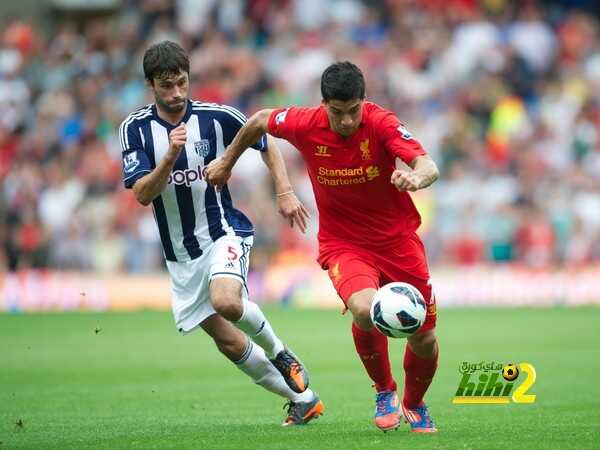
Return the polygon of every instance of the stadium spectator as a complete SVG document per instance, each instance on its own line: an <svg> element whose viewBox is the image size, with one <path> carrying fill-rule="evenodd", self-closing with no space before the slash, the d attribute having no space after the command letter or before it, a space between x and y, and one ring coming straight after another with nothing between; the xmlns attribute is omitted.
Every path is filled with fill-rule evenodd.
<svg viewBox="0 0 600 450"><path fill-rule="evenodd" d="M598 16L583 11L564 8L553 2L491 2L422 0L404 1L339 0L321 3L313 10L299 0L276 2L259 0L210 2L153 0L141 2L126 1L110 15L83 23L67 17L53 23L50 32L25 19L8 21L0 38L0 212L3 222L0 243L9 269L38 265L62 268L147 271L160 269L159 247L150 212L140 209L124 218L117 168L120 164L117 125L128 112L149 102L139 71L143 49L166 36L184 43L192 58L192 96L232 104L246 113L280 104L311 104L318 101L318 76L332 60L350 59L368 72L367 98L399 113L441 167L442 175L427 206L432 214L431 226L424 227L423 238L430 249L431 263L512 262L538 265L600 262L600 96L600 38ZM256 251L284 252L289 238L279 245L286 224L273 222L272 189L267 173L256 167L246 173L236 173L231 183L243 186L240 207L249 212L257 227ZM543 211L535 222L554 238L546 242L543 258L524 250L522 231L535 211ZM37 242L46 248L36 258L16 241L24 226L43 229ZM313 259L316 225L300 238L307 248L307 260ZM306 175L291 163L290 170L294 186L307 186ZM112 242L109 265L100 247L92 245L102 239ZM303 202L314 212L311 189L297 189ZM133 247L146 257L142 263L129 255ZM491 216L500 220L501 230L490 224ZM65 236L76 236L77 245L67 244ZM92 252L83 262L81 248Z"/></svg>

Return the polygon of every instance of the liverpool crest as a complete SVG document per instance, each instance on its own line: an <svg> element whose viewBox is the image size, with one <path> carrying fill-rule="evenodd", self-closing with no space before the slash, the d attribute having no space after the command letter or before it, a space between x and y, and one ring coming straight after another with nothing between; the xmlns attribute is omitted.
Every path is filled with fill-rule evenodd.
<svg viewBox="0 0 600 450"><path fill-rule="evenodd" d="M371 159L371 155L369 147L369 139L366 139L360 143L361 156L363 160L367 160Z"/></svg>

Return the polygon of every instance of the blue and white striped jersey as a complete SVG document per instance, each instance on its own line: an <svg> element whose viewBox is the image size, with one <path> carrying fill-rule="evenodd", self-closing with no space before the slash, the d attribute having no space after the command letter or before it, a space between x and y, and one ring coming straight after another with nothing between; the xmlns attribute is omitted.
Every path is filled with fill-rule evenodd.
<svg viewBox="0 0 600 450"><path fill-rule="evenodd" d="M243 213L233 207L231 196L226 185L219 193L203 179L203 168L211 161L222 154L246 121L245 116L235 108L217 104L188 101L187 110L182 120L187 126L187 142L176 162L165 189L153 202L153 209L166 259L170 261L188 261L199 257L212 242L225 235L249 236L254 233L253 225ZM123 175L125 187L130 189L136 180L151 172L166 153L169 147L168 134L176 127L158 117L155 104L150 104L130 114L121 124L119 135L123 153ZM266 135L262 137L252 148L262 151L267 150Z"/></svg>

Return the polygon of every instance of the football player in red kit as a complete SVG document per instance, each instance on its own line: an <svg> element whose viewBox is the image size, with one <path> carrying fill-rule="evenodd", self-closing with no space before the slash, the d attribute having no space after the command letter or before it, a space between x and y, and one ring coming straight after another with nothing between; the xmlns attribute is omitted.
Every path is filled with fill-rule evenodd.
<svg viewBox="0 0 600 450"><path fill-rule="evenodd" d="M316 107L294 107L262 110L253 115L240 130L222 157L211 162L205 173L208 182L219 187L227 181L235 163L244 150L265 133L285 139L295 146L303 156L312 185L319 214L319 263L328 273L337 292L353 316L352 331L356 350L376 390L375 425L385 431L397 428L403 415L413 432L436 432L435 427L423 398L436 371L439 350L434 330L436 322L436 309L424 247L416 232L420 222L420 217L408 192L426 188L438 178L439 172L434 162L393 113L365 100L365 82L361 69L349 62L337 62L323 72L321 80L322 104ZM408 338L404 356L405 376L403 398L399 400L396 383L391 372L387 338L373 326L369 311L373 297L378 287L392 281L409 282L421 292L428 306L426 321L419 331ZM404 168L398 168L399 159L405 163ZM292 194L291 190L277 195Z"/></svg>

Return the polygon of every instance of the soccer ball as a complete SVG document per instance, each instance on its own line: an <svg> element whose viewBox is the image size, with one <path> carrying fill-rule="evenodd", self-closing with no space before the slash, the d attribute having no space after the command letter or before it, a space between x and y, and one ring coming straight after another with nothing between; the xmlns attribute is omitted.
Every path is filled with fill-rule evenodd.
<svg viewBox="0 0 600 450"><path fill-rule="evenodd" d="M513 381L514 380L518 377L519 373L518 369L516 365L512 363L511 363L509 364L508 364L503 367L502 374L505 380L509 381Z"/></svg>
<svg viewBox="0 0 600 450"><path fill-rule="evenodd" d="M415 287L407 283L401 282L394 282L385 285L377 290L373 299L371 306L370 313L373 324L386 336L396 338L404 338L413 334L421 327L425 320L427 308L422 295Z"/></svg>

